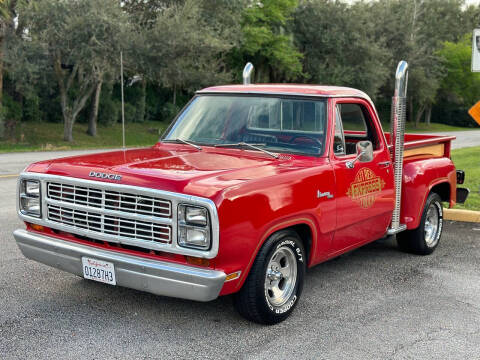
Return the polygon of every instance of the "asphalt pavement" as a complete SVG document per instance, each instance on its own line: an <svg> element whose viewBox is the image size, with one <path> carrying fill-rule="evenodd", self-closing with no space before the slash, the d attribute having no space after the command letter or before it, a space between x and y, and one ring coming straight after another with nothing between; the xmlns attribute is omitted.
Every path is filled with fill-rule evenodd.
<svg viewBox="0 0 480 360"><path fill-rule="evenodd" d="M456 136L457 138L452 143L452 149L456 149L463 148L467 147L480 146L480 130L468 130L466 131L457 131L445 132L435 133L435 135L441 135Z"/></svg>
<svg viewBox="0 0 480 360"><path fill-rule="evenodd" d="M223 297L207 304L156 296L138 291L92 282L26 259L19 251L12 236L12 230L23 226L15 214L15 176L0 177L0 358L5 359L44 359L48 358L107 359L135 358L148 359L182 359L189 358L212 359L412 359L480 359L480 224L446 222L442 239L437 251L431 256L423 257L400 253L392 239L375 242L349 254L317 266L308 272L304 292L296 310L288 320L276 326L265 327L245 321L234 310L231 297ZM4 174L15 174L22 170L26 163L60 153L0 154L0 168Z"/></svg>

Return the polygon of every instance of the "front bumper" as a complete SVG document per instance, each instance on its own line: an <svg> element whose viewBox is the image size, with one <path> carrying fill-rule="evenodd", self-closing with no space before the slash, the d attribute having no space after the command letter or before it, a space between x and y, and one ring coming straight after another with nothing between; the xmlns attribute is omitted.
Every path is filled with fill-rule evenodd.
<svg viewBox="0 0 480 360"><path fill-rule="evenodd" d="M225 272L172 263L141 258L78 244L31 232L19 228L13 233L18 246L25 257L62 270L78 275L83 277L82 262L82 257L86 256L114 263L117 285L144 291L159 295L199 301L209 301L217 298L224 283L226 276Z"/></svg>

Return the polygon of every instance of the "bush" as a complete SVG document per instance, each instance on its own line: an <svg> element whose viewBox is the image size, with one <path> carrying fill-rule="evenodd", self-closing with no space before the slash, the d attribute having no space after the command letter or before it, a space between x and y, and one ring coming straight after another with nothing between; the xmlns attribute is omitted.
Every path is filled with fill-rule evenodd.
<svg viewBox="0 0 480 360"><path fill-rule="evenodd" d="M121 104L119 101L112 99L111 92L107 91L102 91L99 104L98 123L105 126L109 126L112 125L120 120Z"/></svg>
<svg viewBox="0 0 480 360"><path fill-rule="evenodd" d="M125 103L124 107L125 115L125 122L137 122L137 113L136 106L133 105L129 103Z"/></svg>
<svg viewBox="0 0 480 360"><path fill-rule="evenodd" d="M178 105L175 105L171 103L167 103L163 106L162 111L162 121L164 121L171 122L175 117L181 109Z"/></svg>
<svg viewBox="0 0 480 360"><path fill-rule="evenodd" d="M26 121L42 121L42 113L40 109L40 100L38 96L34 95L35 96L29 97L24 99L23 108L23 120Z"/></svg>

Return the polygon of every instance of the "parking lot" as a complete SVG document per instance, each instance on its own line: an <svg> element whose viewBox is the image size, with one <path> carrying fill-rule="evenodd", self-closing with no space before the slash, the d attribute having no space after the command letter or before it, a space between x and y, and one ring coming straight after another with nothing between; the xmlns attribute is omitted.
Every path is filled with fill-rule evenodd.
<svg viewBox="0 0 480 360"><path fill-rule="evenodd" d="M15 175L23 168L23 164L42 156L37 154L23 155L0 155L0 247L0 354L1 359L24 358L74 358L93 359L128 358L170 358L321 359L407 359L411 358L432 359L480 359L480 224L446 222L443 238L436 252L432 256L421 257L398 252L393 239L378 241L342 257L317 266L308 272L303 296L293 316L279 325L266 327L250 323L239 316L234 310L231 297L220 298L210 303L199 303L151 295L133 290L95 283L25 259L17 248L11 232L22 225L15 213Z"/></svg>

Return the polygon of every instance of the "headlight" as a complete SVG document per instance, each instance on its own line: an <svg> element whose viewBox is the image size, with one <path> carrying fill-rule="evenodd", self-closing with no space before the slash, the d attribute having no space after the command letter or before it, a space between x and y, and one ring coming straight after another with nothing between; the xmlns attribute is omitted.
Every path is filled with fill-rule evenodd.
<svg viewBox="0 0 480 360"><path fill-rule="evenodd" d="M203 250L208 250L210 247L210 228L208 210L203 207L191 206L183 204L180 204L178 208L178 245L183 247L192 248Z"/></svg>
<svg viewBox="0 0 480 360"><path fill-rule="evenodd" d="M20 187L20 209L23 214L37 217L41 217L40 194L40 182L36 180L21 180Z"/></svg>
<svg viewBox="0 0 480 360"><path fill-rule="evenodd" d="M187 224L205 226L207 225L207 220L208 216L207 209L205 208L198 207L184 206L180 205L180 210L183 214L182 213L182 218Z"/></svg>

